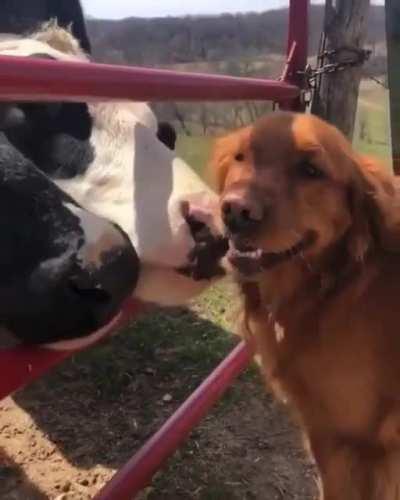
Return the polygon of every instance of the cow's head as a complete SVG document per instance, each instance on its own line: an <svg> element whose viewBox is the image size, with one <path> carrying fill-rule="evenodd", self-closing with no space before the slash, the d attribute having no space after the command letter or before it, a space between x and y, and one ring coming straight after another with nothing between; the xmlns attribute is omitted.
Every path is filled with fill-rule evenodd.
<svg viewBox="0 0 400 500"><path fill-rule="evenodd" d="M28 343L44 343L72 338L81 339L81 346L90 340L86 337L94 331L93 337L102 335L102 328L116 318L123 302L131 294L137 280L139 267L138 258L127 236L114 224L83 209L10 144L3 132L0 132L0 216L1 234L0 257L0 319L1 339L7 338Z"/></svg>
<svg viewBox="0 0 400 500"><path fill-rule="evenodd" d="M197 175L160 140L160 128L153 113L145 103L112 102L88 104L83 103L25 104L9 106L5 113L5 132L10 141L58 184L62 189L85 208L116 223L127 233L137 252L141 263L141 271L134 295L144 301L167 305L178 305L199 293L224 273L218 262L226 250L226 243L215 228L213 215L216 197ZM0 43L0 54L53 58L60 60L86 60L85 54L77 49L76 40L66 31L51 25L32 38Z"/></svg>

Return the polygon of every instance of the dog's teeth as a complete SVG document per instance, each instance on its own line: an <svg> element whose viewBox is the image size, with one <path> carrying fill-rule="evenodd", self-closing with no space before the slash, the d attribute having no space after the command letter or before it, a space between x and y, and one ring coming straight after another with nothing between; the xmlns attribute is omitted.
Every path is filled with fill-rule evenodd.
<svg viewBox="0 0 400 500"><path fill-rule="evenodd" d="M262 250L260 249L255 249L257 250L245 251L247 252L242 252L242 256L243 255L250 258L257 259L261 257L262 255Z"/></svg>
<svg viewBox="0 0 400 500"><path fill-rule="evenodd" d="M237 257L246 258L252 260L259 260L261 259L263 255L263 251L260 249L247 250L245 251L239 249L230 243L230 248L231 254Z"/></svg>

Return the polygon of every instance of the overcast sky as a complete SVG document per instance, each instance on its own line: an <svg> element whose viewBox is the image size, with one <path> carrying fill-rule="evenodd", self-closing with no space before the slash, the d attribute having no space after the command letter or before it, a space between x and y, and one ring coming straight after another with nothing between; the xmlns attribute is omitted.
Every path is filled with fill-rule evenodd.
<svg viewBox="0 0 400 500"><path fill-rule="evenodd" d="M262 11L287 6L289 2L284 0L82 0L86 14L99 18L116 19L133 16L142 17L171 16L191 14L217 14L223 12L237 12ZM383 3L383 0L379 0L373 3ZM316 1L312 3L323 3Z"/></svg>

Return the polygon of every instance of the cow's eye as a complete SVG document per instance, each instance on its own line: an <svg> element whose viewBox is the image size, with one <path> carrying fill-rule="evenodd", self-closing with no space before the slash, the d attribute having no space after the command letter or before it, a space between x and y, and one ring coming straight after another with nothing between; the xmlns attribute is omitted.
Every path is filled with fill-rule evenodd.
<svg viewBox="0 0 400 500"><path fill-rule="evenodd" d="M303 178L310 179L320 179L325 177L325 175L324 171L319 168L312 163L308 161L302 161L297 167L297 171L299 175Z"/></svg>

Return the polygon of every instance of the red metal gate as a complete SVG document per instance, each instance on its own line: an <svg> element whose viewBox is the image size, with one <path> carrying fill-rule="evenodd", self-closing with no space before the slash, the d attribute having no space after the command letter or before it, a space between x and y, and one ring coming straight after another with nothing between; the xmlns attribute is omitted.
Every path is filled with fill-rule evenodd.
<svg viewBox="0 0 400 500"><path fill-rule="evenodd" d="M168 100L195 101L272 100L285 109L301 111L305 108L302 96L303 79L302 74L307 62L309 0L290 0L287 51L287 63L279 80L271 80L203 74L195 74L153 69L74 62L64 62L4 56L0 58L0 101L14 100L35 101L90 101L112 99L163 101ZM194 427L229 386L237 375L246 368L251 359L252 348L241 342L128 463L114 477L97 496L97 500L129 500L151 481L152 476L174 452ZM22 387L49 370L71 354L70 352L58 352L34 348L0 349L0 399ZM135 304L125 304L118 327L140 313Z"/></svg>

